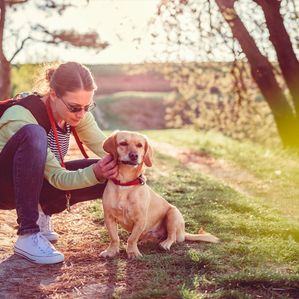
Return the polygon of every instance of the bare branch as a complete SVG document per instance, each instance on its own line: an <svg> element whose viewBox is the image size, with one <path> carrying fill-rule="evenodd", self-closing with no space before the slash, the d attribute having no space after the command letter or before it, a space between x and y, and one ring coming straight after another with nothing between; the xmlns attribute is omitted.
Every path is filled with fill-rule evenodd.
<svg viewBox="0 0 299 299"><path fill-rule="evenodd" d="M80 34L72 30L68 30L56 31L51 32L41 25L36 25L33 29L38 30L47 36L43 41L43 42L51 44L57 44L62 42L77 47L82 47L98 49L104 49L109 46L108 42L103 42L97 32L93 32Z"/></svg>
<svg viewBox="0 0 299 299"><path fill-rule="evenodd" d="M75 5L70 3L64 3L58 4L57 1L49 0L45 0L45 3L40 3L36 4L37 8L42 10L46 10L50 11L55 10L60 15L62 15L66 9L67 9L71 7L75 7Z"/></svg>
<svg viewBox="0 0 299 299"><path fill-rule="evenodd" d="M16 4L23 4L29 1L30 0L4 0L5 5L12 6Z"/></svg>
<svg viewBox="0 0 299 299"><path fill-rule="evenodd" d="M11 59L9 59L10 64L17 55L23 48L26 42L27 41L33 39L30 37L26 37L28 38L25 38L22 42L20 46L15 52L12 56Z"/></svg>

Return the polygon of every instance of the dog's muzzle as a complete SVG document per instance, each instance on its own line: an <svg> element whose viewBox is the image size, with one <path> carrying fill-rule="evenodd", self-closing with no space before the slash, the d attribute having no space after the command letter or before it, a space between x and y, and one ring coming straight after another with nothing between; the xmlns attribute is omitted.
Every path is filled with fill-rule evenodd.
<svg viewBox="0 0 299 299"><path fill-rule="evenodd" d="M128 158L130 159L126 160L122 160L121 163L134 166L139 165L138 160L138 154L134 152L130 152L128 155Z"/></svg>

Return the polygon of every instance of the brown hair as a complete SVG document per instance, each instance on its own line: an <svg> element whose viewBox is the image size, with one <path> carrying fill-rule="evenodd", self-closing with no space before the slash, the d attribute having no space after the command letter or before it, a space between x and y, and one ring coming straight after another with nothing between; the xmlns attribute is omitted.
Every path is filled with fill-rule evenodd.
<svg viewBox="0 0 299 299"><path fill-rule="evenodd" d="M48 93L52 89L55 91L56 95L60 97L64 96L66 92L72 92L78 90L82 90L91 91L97 89L94 79L89 69L85 66L79 63L75 62L67 62L54 66L46 66L45 72L43 76L37 83L36 87L38 92L42 95Z"/></svg>

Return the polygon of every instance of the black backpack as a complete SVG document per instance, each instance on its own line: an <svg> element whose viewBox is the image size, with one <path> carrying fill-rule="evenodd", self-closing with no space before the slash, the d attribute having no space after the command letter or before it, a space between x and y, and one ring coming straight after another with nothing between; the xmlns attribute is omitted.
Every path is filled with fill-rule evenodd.
<svg viewBox="0 0 299 299"><path fill-rule="evenodd" d="M47 113L46 107L42 101L41 102L40 97L37 93L29 94L24 93L22 94L16 96L16 97L2 101L0 101L0 118L6 110L7 109L15 105L19 105L29 110L37 121L39 125L43 127L46 130L47 134L50 130L51 126Z"/></svg>

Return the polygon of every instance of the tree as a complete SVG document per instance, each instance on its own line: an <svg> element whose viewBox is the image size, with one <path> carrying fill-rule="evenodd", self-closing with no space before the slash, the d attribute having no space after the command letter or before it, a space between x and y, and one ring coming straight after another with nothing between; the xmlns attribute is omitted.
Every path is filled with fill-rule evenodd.
<svg viewBox="0 0 299 299"><path fill-rule="evenodd" d="M11 88L11 65L13 61L24 48L26 43L32 42L52 44L56 45L59 43L76 47L84 47L98 50L99 51L107 47L109 43L101 41L101 40L97 32L79 33L73 30L59 30L51 31L37 21L31 28L30 33L19 41L12 56L9 59L5 54L5 49L4 45L5 41L5 30L12 31L7 36L18 36L18 33L13 31L9 26L5 27L8 21L12 22L13 20L15 10L28 4L29 0L0 0L0 61L1 65L0 78L0 99L4 99L10 96ZM36 7L43 12L59 13L57 14L62 15L67 9L75 5L70 1L40 0L35 2ZM88 0L85 1L88 5Z"/></svg>
<svg viewBox="0 0 299 299"><path fill-rule="evenodd" d="M249 91L246 75L248 70L271 111L279 136L285 146L299 148L299 63L295 53L296 41L298 42L298 33L290 28L286 29L286 24L295 24L298 29L298 12L295 1L259 0L246 1L226 0L212 0L201 3L195 0L162 0L159 8L158 15L164 26L167 36L168 45L174 42L180 47L187 46L192 49L196 45L202 49L196 50L198 62L203 57L213 59L213 53L218 50L228 53L227 48L233 53L231 74L235 81L234 89L235 101L248 100L244 94ZM198 31L198 40L201 40L201 45L196 44L192 35L186 33L191 21L193 22ZM189 24L185 25L182 16L188 16ZM205 17L209 22L204 22ZM217 84L221 84L218 79Z"/></svg>
<svg viewBox="0 0 299 299"><path fill-rule="evenodd" d="M299 83L299 63L294 52L291 41L284 24L283 18L280 11L281 1L273 0L254 0L263 10L267 26L269 33L269 37L275 49L281 72L289 91L294 108L289 104L287 99L275 76L274 68L269 59L262 54L258 48L252 36L251 36L234 9L235 0L215 0L224 18L231 28L234 37L239 43L248 60L251 67L251 74L268 104L273 114L279 134L282 140L284 145L299 148Z"/></svg>

